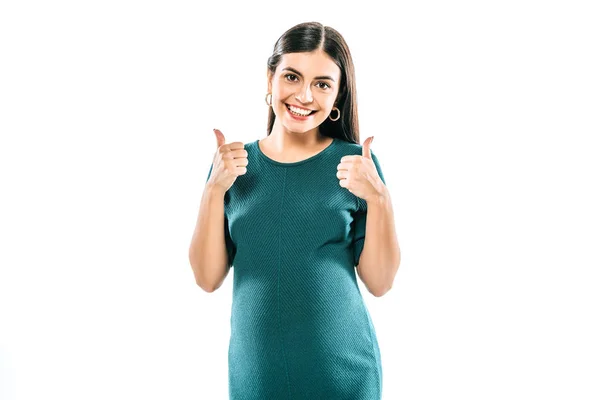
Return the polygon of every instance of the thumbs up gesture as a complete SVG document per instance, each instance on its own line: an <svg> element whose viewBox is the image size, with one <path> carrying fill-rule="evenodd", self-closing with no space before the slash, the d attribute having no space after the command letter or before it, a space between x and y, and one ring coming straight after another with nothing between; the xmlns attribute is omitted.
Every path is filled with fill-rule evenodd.
<svg viewBox="0 0 600 400"><path fill-rule="evenodd" d="M214 157L211 174L207 183L213 184L217 187L222 188L225 193L233 184L239 175L243 175L247 172L248 158L248 154L244 147L244 142L234 142L226 144L225 138L222 132L218 129L214 129L217 142L217 150Z"/></svg>
<svg viewBox="0 0 600 400"><path fill-rule="evenodd" d="M338 177L340 186L345 188L355 195L367 201L381 194L384 190L384 183L382 182L371 156L370 146L374 137L372 136L365 140L362 147L362 155L349 155L342 157L340 162L337 167L337 172L336 176Z"/></svg>

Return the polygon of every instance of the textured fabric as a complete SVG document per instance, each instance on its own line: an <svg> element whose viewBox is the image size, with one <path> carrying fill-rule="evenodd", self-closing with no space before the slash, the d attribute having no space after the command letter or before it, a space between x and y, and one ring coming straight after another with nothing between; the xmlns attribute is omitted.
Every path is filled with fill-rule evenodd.
<svg viewBox="0 0 600 400"><path fill-rule="evenodd" d="M362 146L336 138L330 145L319 153L300 162L280 163L266 156L260 149L257 140L244 145L248 155L247 173L238 177L224 197L226 247L233 270L233 297L230 323L231 331L228 354L230 400L298 400L303 399L374 400L381 399L382 371L380 353L375 330L358 285L355 269L364 245L367 203L338 184L337 166L344 155L362 155ZM381 179L385 182L378 160L371 150L373 160Z"/></svg>

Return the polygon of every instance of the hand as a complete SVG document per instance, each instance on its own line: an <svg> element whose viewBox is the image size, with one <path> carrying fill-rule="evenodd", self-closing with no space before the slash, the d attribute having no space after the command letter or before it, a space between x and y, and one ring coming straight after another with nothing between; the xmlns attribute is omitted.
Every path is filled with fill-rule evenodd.
<svg viewBox="0 0 600 400"><path fill-rule="evenodd" d="M213 129L217 140L217 150L213 159L213 164L211 174L206 184L212 184L223 189L225 193L233 184L239 175L243 175L247 172L248 158L248 154L244 147L244 142L234 142L226 144L224 135L219 129Z"/></svg>
<svg viewBox="0 0 600 400"><path fill-rule="evenodd" d="M342 157L340 162L337 167L338 171L336 175L338 177L340 186L344 187L355 195L368 201L382 194L385 186L380 178L375 165L371 157L370 146L375 136L373 136L366 139L362 148L362 155L349 155Z"/></svg>

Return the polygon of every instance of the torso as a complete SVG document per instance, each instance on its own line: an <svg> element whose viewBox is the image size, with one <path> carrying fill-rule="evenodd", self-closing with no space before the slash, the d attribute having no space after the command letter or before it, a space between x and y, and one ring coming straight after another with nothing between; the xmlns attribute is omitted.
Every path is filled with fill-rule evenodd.
<svg viewBox="0 0 600 400"><path fill-rule="evenodd" d="M362 148L356 144L325 136L309 146L286 147L285 151L268 153L292 162L277 163L264 154L258 144L276 150L274 137L261 144L258 139L244 144L248 154L247 172L239 176L224 197L224 213L228 235L225 241L233 272L229 346L229 391L231 399L327 399L382 400L382 366L377 334L357 281L356 268L365 241L367 203L339 185L336 167L343 156L362 154Z"/></svg>

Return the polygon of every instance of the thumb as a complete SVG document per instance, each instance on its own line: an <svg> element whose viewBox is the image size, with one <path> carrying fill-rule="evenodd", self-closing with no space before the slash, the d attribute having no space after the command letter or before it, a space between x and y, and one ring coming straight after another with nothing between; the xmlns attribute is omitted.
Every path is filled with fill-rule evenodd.
<svg viewBox="0 0 600 400"><path fill-rule="evenodd" d="M226 143L225 140L225 138L223 134L220 130L216 129L213 129L214 132L216 137L217 143L217 148Z"/></svg>
<svg viewBox="0 0 600 400"><path fill-rule="evenodd" d="M370 146L374 138L374 136L367 138L363 144L362 149L362 156L370 159L372 158L371 155Z"/></svg>

